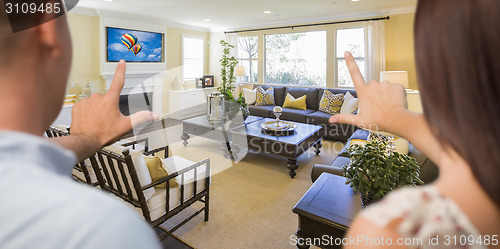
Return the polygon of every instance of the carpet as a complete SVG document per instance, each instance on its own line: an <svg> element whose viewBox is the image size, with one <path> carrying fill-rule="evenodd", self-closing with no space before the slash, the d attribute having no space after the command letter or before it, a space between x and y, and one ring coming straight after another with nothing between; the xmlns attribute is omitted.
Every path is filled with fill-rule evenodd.
<svg viewBox="0 0 500 249"><path fill-rule="evenodd" d="M188 146L184 147L180 139L182 126L179 125L167 128L166 134L172 154L183 157L192 161L198 161L208 157L211 158L212 180L210 191L210 218L208 222L203 221L203 215L199 215L173 233L196 248L295 248L291 243L290 236L295 234L297 227L297 215L290 211L312 184L310 177L311 168L315 164L330 164L344 145L342 143L327 140L323 142L324 146L320 155L316 157L313 147L298 159L299 166L295 179L290 179L286 165L287 159L268 155L249 153L244 149L240 152L241 161L233 162L223 157L220 147L223 143L200 137L190 137ZM202 207L203 203L197 203L162 225L168 229L184 219L197 209Z"/></svg>

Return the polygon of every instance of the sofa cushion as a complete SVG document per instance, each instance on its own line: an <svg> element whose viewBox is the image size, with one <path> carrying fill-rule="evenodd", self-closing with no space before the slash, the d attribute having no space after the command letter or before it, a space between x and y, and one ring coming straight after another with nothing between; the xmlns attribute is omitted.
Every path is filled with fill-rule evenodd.
<svg viewBox="0 0 500 249"><path fill-rule="evenodd" d="M353 96L352 95L350 92L348 92L344 95L344 99L340 112L342 114L351 114L355 112L358 108L359 103L358 99Z"/></svg>
<svg viewBox="0 0 500 249"><path fill-rule="evenodd" d="M318 97L317 101L318 106L319 106L321 99L324 93L324 90L328 90L330 92L334 94L345 94L346 92L350 92L353 97L357 98L357 94L355 90L339 89L331 89L319 88L318 91Z"/></svg>
<svg viewBox="0 0 500 249"><path fill-rule="evenodd" d="M284 108L290 108L302 110L307 110L306 99L306 97L308 96L304 95L298 98L293 97L290 93L289 94L288 92L283 105Z"/></svg>
<svg viewBox="0 0 500 249"><path fill-rule="evenodd" d="M286 88L285 87L277 86L272 86L260 85L256 84L255 86L254 84L254 88L261 87L265 90L266 90L271 87L273 88L274 92L275 104L282 107L285 99L285 92Z"/></svg>
<svg viewBox="0 0 500 249"><path fill-rule="evenodd" d="M255 105L260 106L264 106L275 105L274 94L274 89L271 87L266 90L265 90L259 86L256 90L256 100Z"/></svg>
<svg viewBox="0 0 500 249"><path fill-rule="evenodd" d="M251 89L243 89L243 95L245 99L245 103L249 105L255 104L256 101L256 97L257 93L256 94L257 89L249 90Z"/></svg>
<svg viewBox="0 0 500 249"><path fill-rule="evenodd" d="M308 110L303 110L288 108L283 108L282 114L280 117L281 120L285 120L303 123L306 123L306 117L307 115L312 113L316 111L315 110L307 109Z"/></svg>
<svg viewBox="0 0 500 249"><path fill-rule="evenodd" d="M306 117L306 123L311 124L319 125L323 127L324 137L330 139L341 141L347 141L348 139L357 128L355 126L346 124L330 124L329 119L332 115L319 111L311 113ZM365 138L369 135L366 134Z"/></svg>
<svg viewBox="0 0 500 249"><path fill-rule="evenodd" d="M316 111L307 115L307 123L314 124L329 124L329 119L332 115L320 111Z"/></svg>
<svg viewBox="0 0 500 249"><path fill-rule="evenodd" d="M251 115L263 117L268 118L270 118L273 111L273 108L276 106L263 106L249 105L248 107ZM273 117L274 119L274 114Z"/></svg>
<svg viewBox="0 0 500 249"><path fill-rule="evenodd" d="M298 98L304 95L307 95L306 100L307 108L309 109L318 110L318 89L316 88L303 88L287 87L286 90L286 94L284 94L284 96L288 93L290 93L294 98Z"/></svg>
<svg viewBox="0 0 500 249"><path fill-rule="evenodd" d="M319 109L318 110L332 115L341 113L340 112L341 108L344 101L344 94L334 94L327 90L325 90L323 95L320 101Z"/></svg>

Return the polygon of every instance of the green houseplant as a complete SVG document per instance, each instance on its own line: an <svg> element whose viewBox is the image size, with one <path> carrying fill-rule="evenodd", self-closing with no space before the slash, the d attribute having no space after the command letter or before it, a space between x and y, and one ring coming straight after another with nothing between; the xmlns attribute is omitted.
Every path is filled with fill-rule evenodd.
<svg viewBox="0 0 500 249"><path fill-rule="evenodd" d="M347 179L346 183L352 187L353 191L361 193L363 207L374 201L378 200L392 190L404 186L416 186L416 184L423 184L422 180L419 178L420 168L414 158L399 153L395 151L388 152L387 146L386 142L378 140L369 141L363 146L355 144L351 146L347 149L346 153L351 159L349 163L342 168L344 175Z"/></svg>
<svg viewBox="0 0 500 249"><path fill-rule="evenodd" d="M238 60L233 56L229 57L230 49L234 48L234 46L221 39L220 43L223 47L223 56L220 61L221 65L221 74L222 82L218 89L223 95L226 101L226 116L231 120L241 111L244 119L249 116L249 111L246 103L244 98L241 92L237 98L233 97L233 92L235 88L234 83L236 81L236 77L234 75L234 67L238 64Z"/></svg>

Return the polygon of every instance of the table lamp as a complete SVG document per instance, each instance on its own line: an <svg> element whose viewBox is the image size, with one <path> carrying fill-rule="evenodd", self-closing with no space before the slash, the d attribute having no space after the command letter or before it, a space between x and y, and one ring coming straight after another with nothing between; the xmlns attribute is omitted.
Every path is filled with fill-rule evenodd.
<svg viewBox="0 0 500 249"><path fill-rule="evenodd" d="M248 76L247 75L247 71L245 66L236 66L235 69L235 76L241 79L240 77ZM241 84L241 81L240 82Z"/></svg>
<svg viewBox="0 0 500 249"><path fill-rule="evenodd" d="M387 81L391 83L403 85L405 89L408 89L409 87L408 72L406 71L382 71L384 72L380 72L380 82Z"/></svg>

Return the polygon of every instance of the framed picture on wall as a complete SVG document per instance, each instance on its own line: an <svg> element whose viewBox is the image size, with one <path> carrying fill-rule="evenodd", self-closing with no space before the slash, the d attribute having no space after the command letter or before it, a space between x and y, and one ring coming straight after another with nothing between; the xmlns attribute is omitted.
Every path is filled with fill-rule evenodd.
<svg viewBox="0 0 500 249"><path fill-rule="evenodd" d="M196 88L204 88L204 78L195 78L195 82Z"/></svg>
<svg viewBox="0 0 500 249"><path fill-rule="evenodd" d="M214 87L214 76L212 75L207 75L203 76L203 87Z"/></svg>

